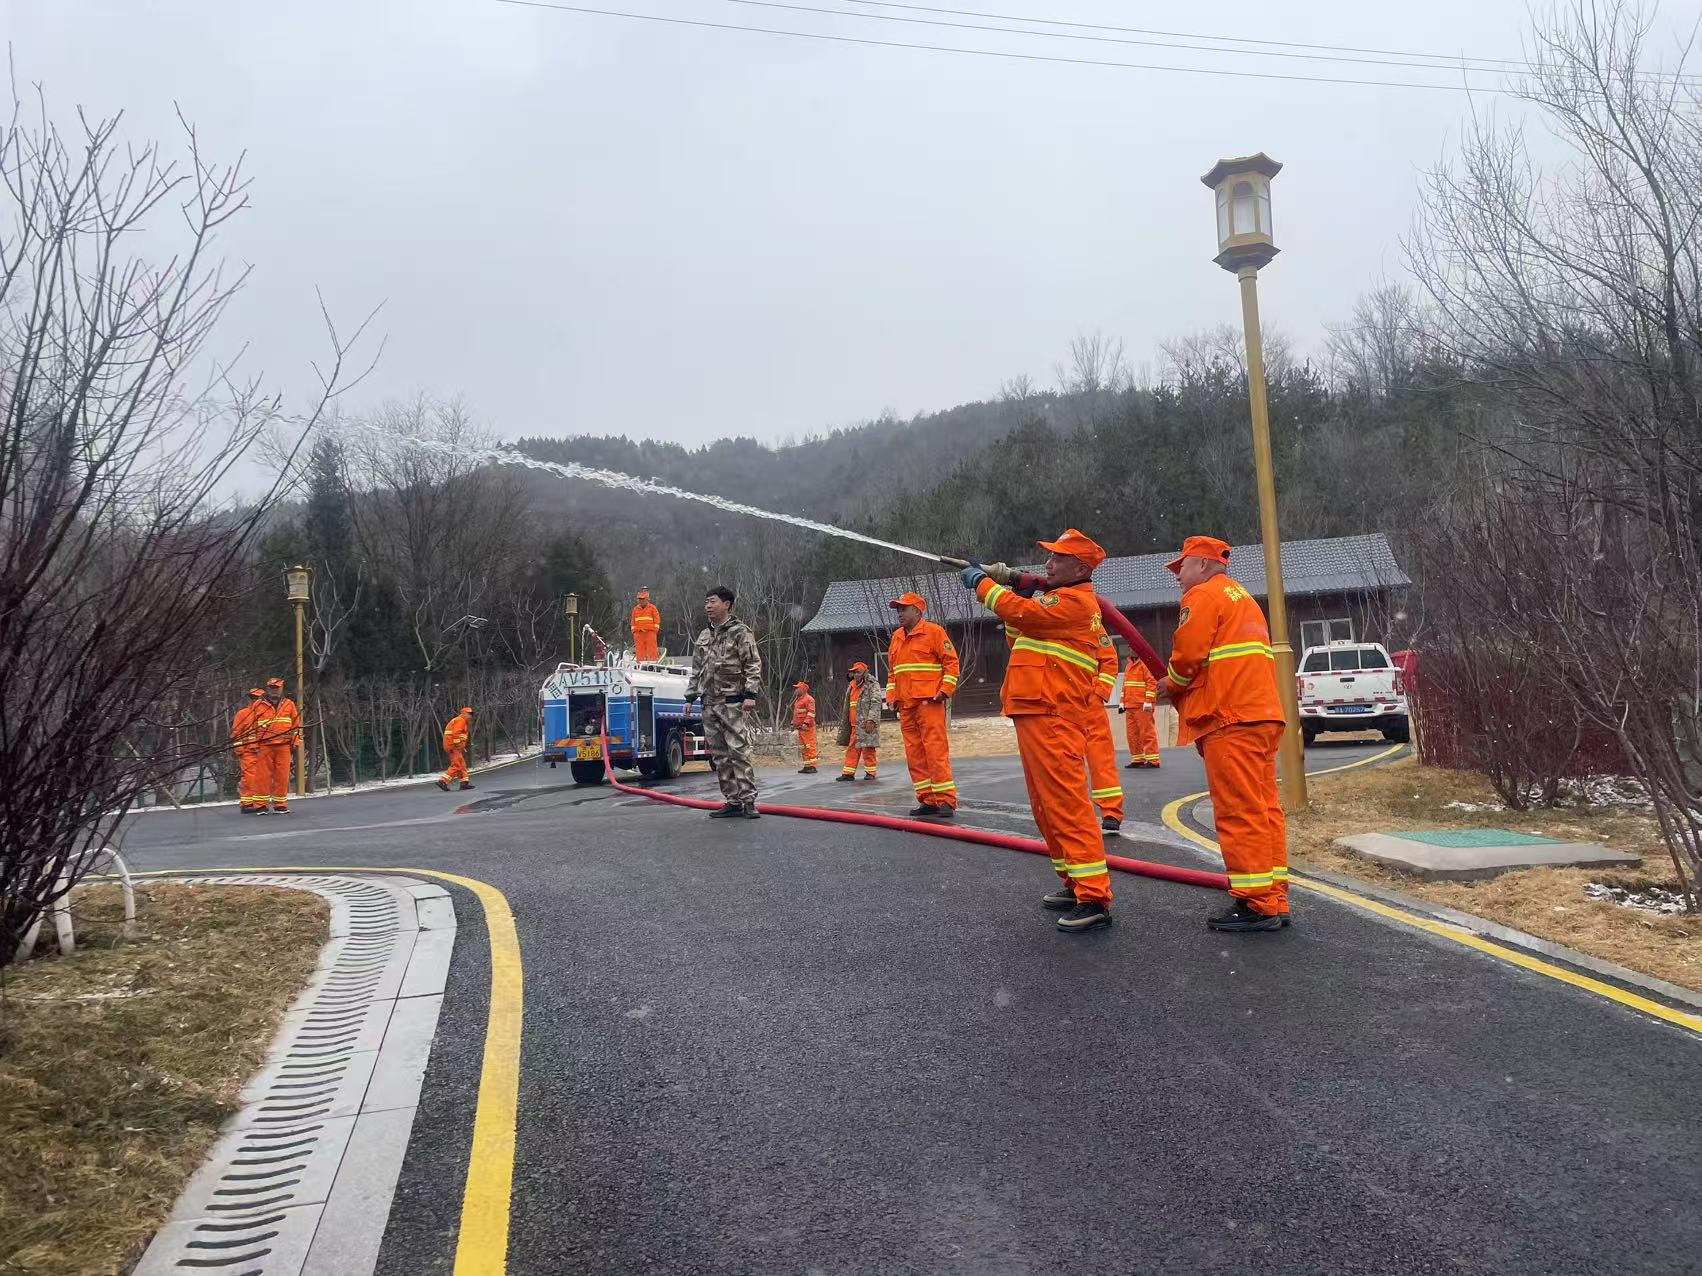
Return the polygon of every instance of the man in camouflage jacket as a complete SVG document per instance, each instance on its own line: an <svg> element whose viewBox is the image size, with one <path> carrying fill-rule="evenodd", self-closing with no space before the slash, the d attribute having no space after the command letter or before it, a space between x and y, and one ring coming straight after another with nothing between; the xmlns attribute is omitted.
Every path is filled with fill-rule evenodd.
<svg viewBox="0 0 1702 1276"><path fill-rule="evenodd" d="M756 806L756 772L751 758L752 720L760 690L761 658L752 630L731 614L736 595L730 589L719 585L706 594L704 611L710 624L695 638L692 669L685 694L687 702L702 699L706 747L712 756L724 803L710 818L759 818Z"/></svg>

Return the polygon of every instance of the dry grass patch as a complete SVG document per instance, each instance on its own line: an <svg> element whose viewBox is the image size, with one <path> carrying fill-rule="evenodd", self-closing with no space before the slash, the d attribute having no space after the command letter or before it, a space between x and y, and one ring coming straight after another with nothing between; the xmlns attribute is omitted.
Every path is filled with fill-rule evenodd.
<svg viewBox="0 0 1702 1276"><path fill-rule="evenodd" d="M278 888L162 885L138 887L138 938L120 942L118 889L97 885L74 895L79 951L68 959L44 958L5 971L0 1012L0 1272L108 1275L126 1269L167 1216L260 1062L286 1007L307 981L327 935L328 906L313 893Z"/></svg>
<svg viewBox="0 0 1702 1276"><path fill-rule="evenodd" d="M1311 811L1289 820L1290 856L1295 866L1343 873L1498 922L1685 987L1702 991L1702 918L1668 917L1591 899L1583 891L1588 883L1599 882L1639 889L1678 885L1653 817L1637 808L1577 805L1548 810L1460 810L1449 802L1489 807L1500 804L1489 784L1478 775L1419 766L1409 759L1383 767L1359 768L1310 780ZM1359 833L1490 827L1573 841L1590 841L1643 856L1641 870L1532 869L1509 872L1483 882L1433 882L1413 877L1331 845L1335 838Z"/></svg>

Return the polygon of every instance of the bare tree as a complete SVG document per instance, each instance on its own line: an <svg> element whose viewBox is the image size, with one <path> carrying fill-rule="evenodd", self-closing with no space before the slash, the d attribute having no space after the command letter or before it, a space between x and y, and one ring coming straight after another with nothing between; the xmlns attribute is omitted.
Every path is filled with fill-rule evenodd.
<svg viewBox="0 0 1702 1276"><path fill-rule="evenodd" d="M1070 344L1070 356L1067 364L1061 362L1054 365L1054 374L1061 390L1065 393L1092 396L1107 391L1121 391L1133 383L1126 360L1122 338L1108 338L1098 330L1091 334L1078 335Z"/></svg>
<svg viewBox="0 0 1702 1276"><path fill-rule="evenodd" d="M1645 63L1652 10L1614 0L1573 0L1539 28L1523 93L1571 153L1572 163L1547 173L1536 164L1520 130L1477 119L1455 163L1433 171L1408 257L1437 312L1447 353L1475 382L1484 405L1476 440L1495 461L1491 490L1517 500L1518 518L1502 525L1543 536L1526 540L1541 563L1518 565L1526 578L1564 560L1565 575L1545 574L1553 602L1508 613L1506 641L1542 642L1558 665L1578 713L1615 730L1651 798L1692 903L1702 866L1702 556L1702 404L1697 369L1702 353L1702 192L1702 102L1691 80L1651 74Z"/></svg>
<svg viewBox="0 0 1702 1276"><path fill-rule="evenodd" d="M208 253L215 232L247 206L247 184L238 166L221 167L203 155L193 128L183 124L183 157L173 162L157 144L125 145L116 120L79 117L70 137L61 133L39 92L30 108L15 96L0 137L0 516L0 747L9 761L0 807L0 952L8 953L37 913L83 872L90 855L145 790L198 758L220 758L229 742L205 719L199 732L179 731L213 631L232 599L228 587L278 496L275 488L244 508L218 508L213 495L284 405L207 357L208 342L246 274L226 275ZM332 330L333 355L307 419L312 422L343 387L346 344ZM157 260L141 255L146 244L162 246L176 222L176 248Z"/></svg>

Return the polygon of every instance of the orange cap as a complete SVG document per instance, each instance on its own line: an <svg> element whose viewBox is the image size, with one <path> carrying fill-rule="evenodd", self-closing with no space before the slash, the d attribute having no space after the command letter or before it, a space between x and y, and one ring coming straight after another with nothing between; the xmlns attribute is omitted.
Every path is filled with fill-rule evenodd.
<svg viewBox="0 0 1702 1276"><path fill-rule="evenodd" d="M1184 559L1194 556L1227 565L1230 553L1230 546L1222 540L1206 536L1190 536L1185 539L1181 552L1166 564L1167 569L1176 575Z"/></svg>
<svg viewBox="0 0 1702 1276"><path fill-rule="evenodd" d="M895 609L908 605L925 612L926 608L926 600L914 592L908 592L889 602L889 607Z"/></svg>
<svg viewBox="0 0 1702 1276"><path fill-rule="evenodd" d="M462 706L459 712L462 714L472 714L473 710L471 706Z"/></svg>
<svg viewBox="0 0 1702 1276"><path fill-rule="evenodd" d="M640 589L637 594L637 599L647 601L649 598L649 594L647 589Z"/></svg>
<svg viewBox="0 0 1702 1276"><path fill-rule="evenodd" d="M1084 563L1091 572L1108 557L1102 547L1077 529L1069 528L1055 541L1050 542L1042 541L1038 542L1039 547L1053 553L1075 557Z"/></svg>
<svg viewBox="0 0 1702 1276"><path fill-rule="evenodd" d="M269 688L274 687L282 689L285 685L284 679L275 677L267 680L266 685Z"/></svg>
<svg viewBox="0 0 1702 1276"><path fill-rule="evenodd" d="M851 666L848 672L854 673L859 672L868 672L868 665L864 662L858 661Z"/></svg>
<svg viewBox="0 0 1702 1276"><path fill-rule="evenodd" d="M807 682L801 681L795 683L793 687L794 690L807 690L809 685Z"/></svg>
<svg viewBox="0 0 1702 1276"><path fill-rule="evenodd" d="M261 688L256 687L249 690L248 694L254 698L261 698L265 696L265 691Z"/></svg>

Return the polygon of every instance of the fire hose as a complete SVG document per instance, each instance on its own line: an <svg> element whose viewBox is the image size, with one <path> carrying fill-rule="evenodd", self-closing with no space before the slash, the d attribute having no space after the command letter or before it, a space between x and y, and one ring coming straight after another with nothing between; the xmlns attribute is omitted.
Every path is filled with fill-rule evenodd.
<svg viewBox="0 0 1702 1276"><path fill-rule="evenodd" d="M779 804L759 804L757 808L761 814L858 825L907 832L1051 857L1051 851L1043 841L913 819L864 812ZM1107 867L1120 871L1220 891L1229 889L1225 874L1169 866L1128 857L1106 854ZM702 810L717 810L723 803L670 794L623 783L615 778L605 731L603 745L605 775L615 790L673 805Z"/></svg>

